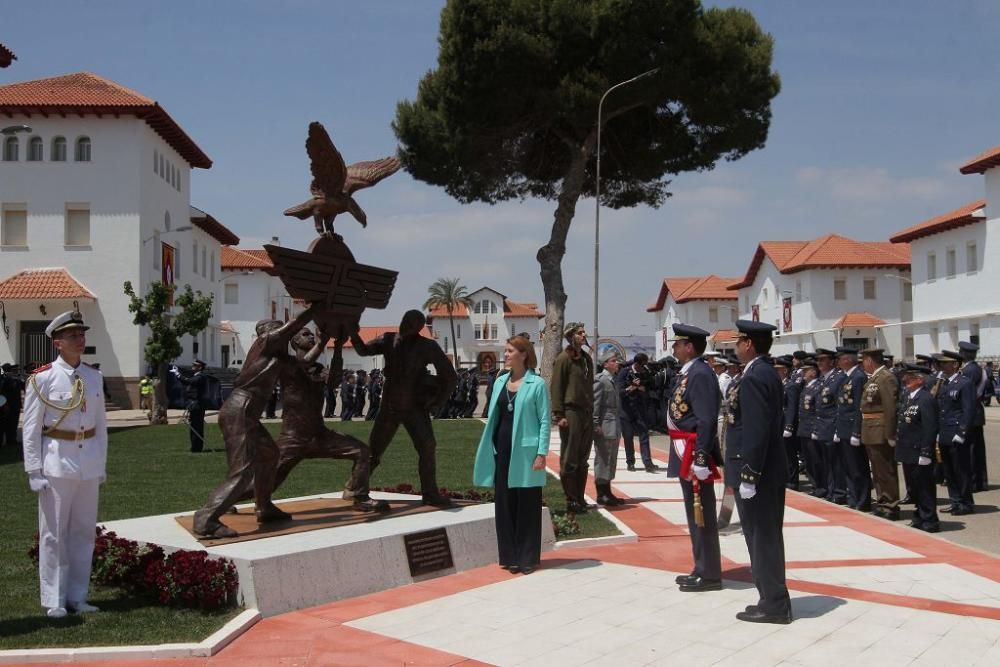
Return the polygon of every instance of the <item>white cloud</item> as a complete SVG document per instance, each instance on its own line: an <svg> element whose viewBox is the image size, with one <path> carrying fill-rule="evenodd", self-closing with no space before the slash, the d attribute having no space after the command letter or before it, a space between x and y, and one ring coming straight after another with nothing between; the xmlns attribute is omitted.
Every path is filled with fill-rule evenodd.
<svg viewBox="0 0 1000 667"><path fill-rule="evenodd" d="M863 203L898 202L900 198L912 198L924 200L932 200L940 197L948 192L949 186L943 179L932 177L894 177L886 168L859 167L835 169L828 169L812 166L807 166L796 170L795 179L798 184L810 188L823 191L834 200L846 203Z"/></svg>

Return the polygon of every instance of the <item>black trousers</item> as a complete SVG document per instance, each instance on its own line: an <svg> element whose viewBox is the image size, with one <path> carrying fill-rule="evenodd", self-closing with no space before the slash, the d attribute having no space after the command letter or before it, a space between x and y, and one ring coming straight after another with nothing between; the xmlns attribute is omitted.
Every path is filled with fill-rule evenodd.
<svg viewBox="0 0 1000 667"><path fill-rule="evenodd" d="M938 527L939 521L936 505L936 490L932 464L922 466L915 464L904 463L902 466L905 474L910 480L909 492L915 506L913 521L923 528Z"/></svg>
<svg viewBox="0 0 1000 667"><path fill-rule="evenodd" d="M782 529L786 490L784 485L766 484L757 485L757 494L747 501L736 492L736 502L743 532L750 556L753 582L758 591L759 597L758 606L764 613L783 616L790 613L791 607L785 576L785 557Z"/></svg>
<svg viewBox="0 0 1000 667"><path fill-rule="evenodd" d="M627 465L635 466L635 459L634 438L638 436L639 442L640 454L644 467L651 467L653 463L651 456L649 434L649 429L642 416L630 417L625 413L621 411L619 418L625 450Z"/></svg>
<svg viewBox="0 0 1000 667"><path fill-rule="evenodd" d="M204 445L204 437L205 409L198 407L190 407L188 411L189 418L190 442L190 451L194 453L202 452Z"/></svg>
<svg viewBox="0 0 1000 667"><path fill-rule="evenodd" d="M813 488L812 494L819 497L826 497L828 492L827 469L825 458L826 452L821 441L813 440L808 436L803 436L801 440L802 448L806 461L806 471Z"/></svg>
<svg viewBox="0 0 1000 667"><path fill-rule="evenodd" d="M683 494L686 516L691 539L694 564L692 573L705 579L717 581L721 579L721 558L717 520L716 497L713 483L709 481L700 483L700 496L704 517L704 527L698 527L695 521L693 501L694 497L693 482L681 479L680 482Z"/></svg>
<svg viewBox="0 0 1000 667"><path fill-rule="evenodd" d="M496 467L495 478L495 519L498 548L499 564L503 566L534 567L540 562L541 538L542 487L508 488L508 479L511 451L504 447L495 458Z"/></svg>
<svg viewBox="0 0 1000 667"><path fill-rule="evenodd" d="M949 498L952 506L970 510L973 506L972 485L972 446L968 440L963 443L941 443L940 445Z"/></svg>
<svg viewBox="0 0 1000 667"><path fill-rule="evenodd" d="M786 453L787 465L787 478L786 487L797 491L799 487L799 462L800 440L797 436L791 436L793 437L783 438Z"/></svg>
<svg viewBox="0 0 1000 667"><path fill-rule="evenodd" d="M351 420L354 415L354 404L353 400L342 400L341 411L341 420Z"/></svg>
<svg viewBox="0 0 1000 667"><path fill-rule="evenodd" d="M846 442L842 440L837 446L841 449L846 470L847 500L849 507L866 511L871 508L871 501L872 481L870 463L864 445L852 446L849 440Z"/></svg>
<svg viewBox="0 0 1000 667"><path fill-rule="evenodd" d="M418 408L403 410L394 409L388 404L383 404L380 408L373 425L369 442L371 454L371 471L374 473L400 425L405 428L412 441L418 456L418 471L423 497L436 496L439 492L436 479L436 442L429 414L425 411Z"/></svg>
<svg viewBox="0 0 1000 667"><path fill-rule="evenodd" d="M847 495L846 468L840 443L836 443L832 441L819 441L823 450L824 474L827 484L827 499L835 502L846 501Z"/></svg>
<svg viewBox="0 0 1000 667"><path fill-rule="evenodd" d="M971 443L971 473L973 490L985 490L988 484L988 478L984 430L984 426L973 426L968 429L967 438Z"/></svg>

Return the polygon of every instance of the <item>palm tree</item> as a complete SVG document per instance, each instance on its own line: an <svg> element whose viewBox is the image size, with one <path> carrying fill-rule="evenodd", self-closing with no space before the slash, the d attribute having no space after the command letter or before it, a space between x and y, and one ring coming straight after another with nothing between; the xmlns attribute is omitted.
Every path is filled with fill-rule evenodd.
<svg viewBox="0 0 1000 667"><path fill-rule="evenodd" d="M441 307L447 309L451 330L451 338L454 351L454 364L458 369L459 363L457 348L457 340L455 335L454 312L460 305L468 308L472 305L472 301L469 297L467 288L459 283L460 278L438 278L428 289L429 296L423 306L425 310Z"/></svg>

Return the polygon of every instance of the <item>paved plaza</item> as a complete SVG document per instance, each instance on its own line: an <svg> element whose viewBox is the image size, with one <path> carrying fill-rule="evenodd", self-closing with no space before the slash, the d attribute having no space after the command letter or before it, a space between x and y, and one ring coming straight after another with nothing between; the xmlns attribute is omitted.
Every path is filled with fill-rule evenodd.
<svg viewBox="0 0 1000 667"><path fill-rule="evenodd" d="M685 659L715 665L906 665L1000 665L1000 558L946 540L797 493L788 493L784 530L794 622L787 626L746 624L735 619L735 614L758 599L750 582L748 550L740 533L722 536L724 591L693 594L679 592L673 578L690 570L691 557L678 484L661 473L627 472L622 454L614 490L630 501L611 513L639 538L636 542L562 549L544 555L541 569L530 575L513 575L492 566L265 619L211 659L169 660L169 665L475 665L674 665ZM554 439L548 467L558 469L558 439Z"/></svg>

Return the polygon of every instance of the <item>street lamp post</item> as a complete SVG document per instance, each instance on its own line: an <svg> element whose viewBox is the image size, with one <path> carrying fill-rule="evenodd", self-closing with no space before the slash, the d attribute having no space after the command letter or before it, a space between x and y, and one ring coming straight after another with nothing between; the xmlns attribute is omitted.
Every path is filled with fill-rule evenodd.
<svg viewBox="0 0 1000 667"><path fill-rule="evenodd" d="M593 334L594 342L592 351L595 367L598 361L599 335L599 267L600 245L600 172L601 150L602 110L605 100L611 92L623 86L630 84L657 73L660 68L655 68L612 86L603 94L599 101L597 119L596 156L595 201L595 237L594 260L594 301Z"/></svg>

